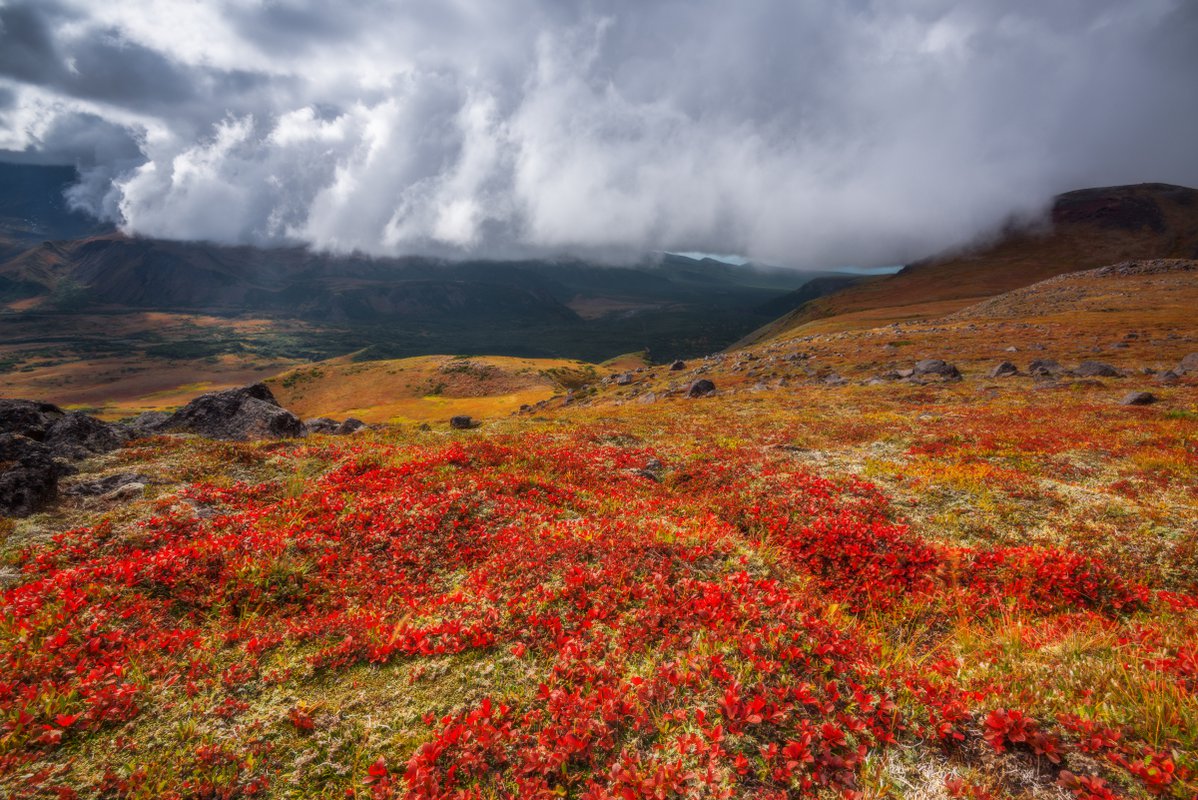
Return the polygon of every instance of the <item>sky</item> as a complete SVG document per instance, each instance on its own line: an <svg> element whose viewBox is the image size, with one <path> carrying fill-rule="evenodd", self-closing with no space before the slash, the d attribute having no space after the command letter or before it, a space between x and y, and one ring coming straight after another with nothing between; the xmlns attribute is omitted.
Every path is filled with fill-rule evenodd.
<svg viewBox="0 0 1198 800"><path fill-rule="evenodd" d="M898 264L984 237L1011 219L1042 215L1054 193L1090 186L1155 181L1198 186L1198 1L1180 0L371 0L0 0L0 160L77 164L82 180L68 192L72 203L137 235L263 245L300 243L327 251L499 258L531 255L621 258L656 251L724 253L795 267Z"/></svg>

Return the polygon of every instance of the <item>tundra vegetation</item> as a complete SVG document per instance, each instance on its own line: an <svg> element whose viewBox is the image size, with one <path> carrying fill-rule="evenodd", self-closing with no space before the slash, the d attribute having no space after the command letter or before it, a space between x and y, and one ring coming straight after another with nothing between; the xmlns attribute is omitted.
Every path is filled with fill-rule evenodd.
<svg viewBox="0 0 1198 800"><path fill-rule="evenodd" d="M630 367L476 428L384 424L349 436L246 442L154 435L83 463L77 482L136 469L146 486L135 499L67 498L46 513L0 523L0 784L6 796L77 798L655 798L678 797L1192 798L1198 790L1198 372L1170 371L1198 348L1192 270L1077 277L949 319L816 334L798 328L750 348L671 365ZM1084 359L1112 364L1115 376L1071 376ZM1119 399L1132 390L1151 391L1156 403L1125 407ZM1031 376L1028 363L1053 359L1060 371ZM715 391L688 396L696 380L711 380ZM924 365L941 357L961 374ZM1018 372L988 377L1005 360Z"/></svg>

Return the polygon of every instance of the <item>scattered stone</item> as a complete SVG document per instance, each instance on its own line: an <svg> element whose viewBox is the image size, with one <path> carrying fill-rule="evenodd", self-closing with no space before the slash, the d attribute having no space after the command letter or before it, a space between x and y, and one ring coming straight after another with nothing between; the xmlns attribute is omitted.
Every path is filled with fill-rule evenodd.
<svg viewBox="0 0 1198 800"><path fill-rule="evenodd" d="M646 478L655 482L661 482L664 466L659 459L653 458L646 462L643 468L632 470L635 475Z"/></svg>
<svg viewBox="0 0 1198 800"><path fill-rule="evenodd" d="M632 384L633 380L633 377L631 373L626 372L616 375L613 382L618 386L626 386Z"/></svg>
<svg viewBox="0 0 1198 800"><path fill-rule="evenodd" d="M893 372L894 375L896 375L898 379L903 380L908 379L913 377L915 373L913 369L898 369Z"/></svg>
<svg viewBox="0 0 1198 800"><path fill-rule="evenodd" d="M1198 375L1198 352L1187 354L1172 371L1179 376L1189 374L1193 374Z"/></svg>
<svg viewBox="0 0 1198 800"><path fill-rule="evenodd" d="M149 481L148 476L138 473L118 473L103 478L75 484L63 488L62 493L69 496L90 497L106 496L118 490L127 485L134 484L140 485L139 492Z"/></svg>
<svg viewBox="0 0 1198 800"><path fill-rule="evenodd" d="M1092 360L1087 360L1082 362L1074 372L1075 375L1083 377L1120 377L1121 373L1118 369L1111 365L1106 363Z"/></svg>
<svg viewBox="0 0 1198 800"><path fill-rule="evenodd" d="M1173 370L1169 370L1160 374L1156 377L1156 381L1164 385L1174 385L1180 381L1180 376Z"/></svg>
<svg viewBox="0 0 1198 800"><path fill-rule="evenodd" d="M335 420L325 417L319 417L306 420L303 422L305 432L309 434L332 434L336 431L338 424Z"/></svg>
<svg viewBox="0 0 1198 800"><path fill-rule="evenodd" d="M925 359L916 363L912 374L917 377L936 376L946 379L957 379L961 378L961 374L955 366L940 359Z"/></svg>
<svg viewBox="0 0 1198 800"><path fill-rule="evenodd" d="M991 378L996 378L1014 376L1018 375L1019 371L1016 365L1008 361L1003 361L991 370L988 376Z"/></svg>
<svg viewBox="0 0 1198 800"><path fill-rule="evenodd" d="M648 392L638 398L638 401L643 404L651 404L657 401L657 397L656 393L652 392Z"/></svg>
<svg viewBox="0 0 1198 800"><path fill-rule="evenodd" d="M687 390L687 396L690 398L697 398L707 396L715 393L716 389L715 385L710 379L700 379L692 382Z"/></svg>
<svg viewBox="0 0 1198 800"><path fill-rule="evenodd" d="M1157 402L1157 398L1152 393L1140 391L1134 391L1129 393L1120 401L1120 405L1127 406L1139 406L1152 404Z"/></svg>
<svg viewBox="0 0 1198 800"><path fill-rule="evenodd" d="M109 502L115 502L129 500L141 495L146 488L146 484L139 482L131 482L122 485L102 496L102 499Z"/></svg>
<svg viewBox="0 0 1198 800"><path fill-rule="evenodd" d="M304 432L304 425L295 415L279 406L269 388L265 384L259 383L250 386L201 395L173 414L161 425L161 430L193 433L214 439L235 440L300 437Z"/></svg>
<svg viewBox="0 0 1198 800"><path fill-rule="evenodd" d="M837 373L836 372L832 372L825 377L822 382L827 385L834 386L839 386L847 384L847 380Z"/></svg>
<svg viewBox="0 0 1198 800"><path fill-rule="evenodd" d="M334 435L349 435L365 429L368 427L364 422L355 418L348 418L339 424L334 432Z"/></svg>
<svg viewBox="0 0 1198 800"><path fill-rule="evenodd" d="M20 434L4 433L0 435L0 515L22 517L41 511L58 498L58 479L74 472L72 467L55 459L50 447Z"/></svg>
<svg viewBox="0 0 1198 800"><path fill-rule="evenodd" d="M1012 345L1005 348L1005 352L1014 353L1014 352L1018 352L1018 348L1017 347Z"/></svg>
<svg viewBox="0 0 1198 800"><path fill-rule="evenodd" d="M1038 359L1031 362L1028 370L1031 375L1038 377L1051 377L1059 375L1064 371L1060 364L1056 361L1052 359Z"/></svg>
<svg viewBox="0 0 1198 800"><path fill-rule="evenodd" d="M683 360L676 360L671 364L670 369L672 371L680 371L685 369L687 365Z"/></svg>
<svg viewBox="0 0 1198 800"><path fill-rule="evenodd" d="M458 430L463 430L475 428L481 424L472 419L469 415L456 415L450 418L450 428Z"/></svg>

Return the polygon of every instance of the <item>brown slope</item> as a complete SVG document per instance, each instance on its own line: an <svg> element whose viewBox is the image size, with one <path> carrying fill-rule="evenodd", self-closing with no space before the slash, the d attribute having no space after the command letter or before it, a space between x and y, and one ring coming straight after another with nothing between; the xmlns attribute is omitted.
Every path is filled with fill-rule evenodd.
<svg viewBox="0 0 1198 800"><path fill-rule="evenodd" d="M1165 184L1141 184L1074 191L1055 197L1049 226L1006 231L999 239L965 252L951 253L911 264L895 275L869 281L808 303L750 335L733 347L743 347L799 328L812 332L849 329L937 317L954 312L982 300L1062 274L1134 259L1198 258L1198 190Z"/></svg>

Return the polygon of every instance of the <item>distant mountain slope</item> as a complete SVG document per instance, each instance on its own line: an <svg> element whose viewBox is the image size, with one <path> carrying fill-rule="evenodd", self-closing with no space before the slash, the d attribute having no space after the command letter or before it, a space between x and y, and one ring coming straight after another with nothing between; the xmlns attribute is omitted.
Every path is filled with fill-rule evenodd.
<svg viewBox="0 0 1198 800"><path fill-rule="evenodd" d="M828 275L815 278L792 292L767 302L756 308L760 313L776 316L786 314L812 301L858 284L865 280L864 276L842 275Z"/></svg>
<svg viewBox="0 0 1198 800"><path fill-rule="evenodd" d="M851 328L933 317L954 312L977 301L1064 273L1094 268L1130 259L1191 258L1198 256L1198 190L1165 184L1142 184L1078 190L1055 197L1050 226L1009 229L996 239L968 251L947 254L911 264L893 276L871 280L801 306L745 338L737 346L765 340L801 327L807 332Z"/></svg>
<svg viewBox="0 0 1198 800"><path fill-rule="evenodd" d="M77 180L76 169L71 166L0 163L0 257L12 254L33 242L74 238L111 230L111 226L69 208L63 192Z"/></svg>

